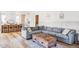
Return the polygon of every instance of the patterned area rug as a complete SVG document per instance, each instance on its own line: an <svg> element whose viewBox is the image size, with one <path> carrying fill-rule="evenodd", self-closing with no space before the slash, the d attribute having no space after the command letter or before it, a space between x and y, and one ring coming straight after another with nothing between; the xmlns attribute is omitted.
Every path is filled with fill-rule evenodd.
<svg viewBox="0 0 79 59"><path fill-rule="evenodd" d="M28 42L29 48L42 48L44 47L36 43L31 40L27 40ZM63 48L63 46L59 44L57 44L56 47L51 47L54 48Z"/></svg>

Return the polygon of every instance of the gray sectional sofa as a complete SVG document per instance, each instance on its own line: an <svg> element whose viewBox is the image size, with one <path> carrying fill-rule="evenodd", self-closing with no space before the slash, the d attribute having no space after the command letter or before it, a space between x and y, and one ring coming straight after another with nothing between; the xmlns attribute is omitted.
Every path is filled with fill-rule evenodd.
<svg viewBox="0 0 79 59"><path fill-rule="evenodd" d="M52 35L56 36L58 39L58 40L68 44L73 44L75 41L76 35L75 37L76 33L76 30L70 29L69 30L71 31L67 32L69 33L65 35L61 33L65 30L65 28L61 28L53 27L42 26L38 26L36 27L30 27L32 31L33 32L29 32L27 31L28 40L29 39L33 38L32 37L32 34L41 32ZM26 31L28 28L27 26Z"/></svg>

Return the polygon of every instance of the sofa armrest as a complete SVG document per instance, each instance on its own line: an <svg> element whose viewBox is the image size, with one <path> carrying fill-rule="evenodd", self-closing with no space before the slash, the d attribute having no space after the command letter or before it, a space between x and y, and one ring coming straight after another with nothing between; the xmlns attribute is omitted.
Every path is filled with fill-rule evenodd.
<svg viewBox="0 0 79 59"><path fill-rule="evenodd" d="M77 30L71 30L68 34L68 39L69 37L68 43L71 44L75 43L76 31Z"/></svg>

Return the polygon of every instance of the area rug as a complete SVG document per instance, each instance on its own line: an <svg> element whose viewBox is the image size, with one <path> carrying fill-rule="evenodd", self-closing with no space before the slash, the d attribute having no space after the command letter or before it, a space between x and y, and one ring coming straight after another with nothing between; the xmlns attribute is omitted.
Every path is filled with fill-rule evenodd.
<svg viewBox="0 0 79 59"><path fill-rule="evenodd" d="M29 48L42 48L44 47L36 43L31 40L27 40L28 42ZM63 48L63 45L61 45L57 43L56 47L50 47L53 48Z"/></svg>

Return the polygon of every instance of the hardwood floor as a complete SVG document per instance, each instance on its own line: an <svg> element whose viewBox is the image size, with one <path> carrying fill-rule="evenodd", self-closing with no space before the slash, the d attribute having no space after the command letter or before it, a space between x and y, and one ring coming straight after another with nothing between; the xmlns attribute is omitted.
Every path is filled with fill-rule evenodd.
<svg viewBox="0 0 79 59"><path fill-rule="evenodd" d="M62 48L79 48L79 44L74 44L70 45L59 41L56 42L64 47Z"/></svg>
<svg viewBox="0 0 79 59"><path fill-rule="evenodd" d="M3 48L29 48L30 45L32 45L32 44L28 44L29 41L25 39L22 37L20 32L17 32L13 33L1 33L0 36L0 47ZM62 42L57 41L59 42L56 43L63 46L63 48L79 48L79 45L77 44L75 44L69 45ZM59 48L60 48L60 47L59 46Z"/></svg>
<svg viewBox="0 0 79 59"><path fill-rule="evenodd" d="M5 48L27 48L28 46L26 40L20 36L20 33L16 32L18 33L4 33L0 34L0 47Z"/></svg>

